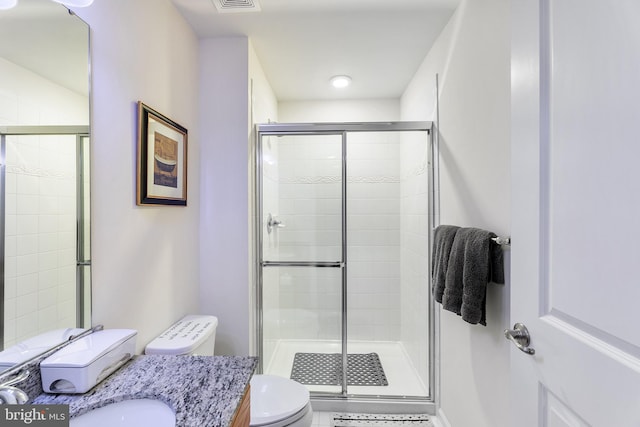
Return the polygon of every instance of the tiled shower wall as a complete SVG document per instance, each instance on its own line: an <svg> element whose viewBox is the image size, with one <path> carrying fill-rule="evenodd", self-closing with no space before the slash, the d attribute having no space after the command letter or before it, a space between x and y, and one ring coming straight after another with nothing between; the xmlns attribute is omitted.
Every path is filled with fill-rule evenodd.
<svg viewBox="0 0 640 427"><path fill-rule="evenodd" d="M347 196L348 202L348 318L349 340L384 341L400 341L401 290L400 281L400 159L398 134L389 132L367 133L348 133L347 146L348 174Z"/></svg>
<svg viewBox="0 0 640 427"><path fill-rule="evenodd" d="M8 346L39 333L60 327L75 326L76 306L76 147L75 136L7 137L6 183L5 282L5 345Z"/></svg>
<svg viewBox="0 0 640 427"><path fill-rule="evenodd" d="M402 140L401 147L401 272L401 340L424 385L428 386L429 329L429 313L427 309L430 296L429 283L429 233L428 178L429 174L428 155L428 136L422 132L406 132L401 135Z"/></svg>
<svg viewBox="0 0 640 427"><path fill-rule="evenodd" d="M428 345L428 300L427 139L425 132L409 133L348 133L347 155L348 243L348 327L350 340L377 341L402 341L426 385ZM341 149L339 136L297 136L274 139L265 155L266 167L263 198L265 224L268 211L286 226L265 236L265 252L274 260L321 261L339 261L341 248ZM279 339L339 340L341 335L341 283L340 270L331 268L280 268L264 268L265 359L268 363L274 343Z"/></svg>
<svg viewBox="0 0 640 427"><path fill-rule="evenodd" d="M76 146L75 137L50 137L7 137L6 213L5 302L4 330L6 347L42 331L62 327L75 326L75 255L76 233L75 154ZM10 62L0 58L0 126L89 125L88 97L68 90Z"/></svg>
<svg viewBox="0 0 640 427"><path fill-rule="evenodd" d="M347 155L349 159L347 188L348 200L348 324L350 340L400 340L400 217L399 151L395 135L366 133L349 135ZM342 205L341 196L341 136L309 136L280 141L278 145L279 180L277 216L287 227L275 231L280 260L315 261L341 261L341 230ZM278 277L278 302L272 306L279 308L279 338L284 339L341 339L341 278L339 269L323 268L281 268Z"/></svg>

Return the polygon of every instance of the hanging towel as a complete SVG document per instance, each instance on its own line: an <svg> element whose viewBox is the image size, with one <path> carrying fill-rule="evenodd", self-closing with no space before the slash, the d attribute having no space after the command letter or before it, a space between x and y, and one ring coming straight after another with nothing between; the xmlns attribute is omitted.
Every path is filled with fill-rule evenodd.
<svg viewBox="0 0 640 427"><path fill-rule="evenodd" d="M491 239L497 236L490 232L475 228L461 228L456 234L452 246L445 281L445 288L442 302L443 308L456 313L469 323L486 325L486 287L489 282L504 283L501 248Z"/></svg>
<svg viewBox="0 0 640 427"><path fill-rule="evenodd" d="M445 289L445 280L451 249L456 233L460 227L449 225L440 225L435 229L432 256L431 272L432 278L432 291L435 301L442 303L443 294Z"/></svg>

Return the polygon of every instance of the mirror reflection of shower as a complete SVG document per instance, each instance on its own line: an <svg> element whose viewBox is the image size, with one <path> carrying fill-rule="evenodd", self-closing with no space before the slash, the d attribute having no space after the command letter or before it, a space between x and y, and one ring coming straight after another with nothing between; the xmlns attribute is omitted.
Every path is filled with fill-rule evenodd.
<svg viewBox="0 0 640 427"><path fill-rule="evenodd" d="M0 280L4 290L3 307L3 340L5 348L34 336L56 329L90 326L90 257L89 142L88 127L26 126L4 127L0 136L0 144L5 159L1 174L3 184L0 209L4 232L0 240L4 272Z"/></svg>

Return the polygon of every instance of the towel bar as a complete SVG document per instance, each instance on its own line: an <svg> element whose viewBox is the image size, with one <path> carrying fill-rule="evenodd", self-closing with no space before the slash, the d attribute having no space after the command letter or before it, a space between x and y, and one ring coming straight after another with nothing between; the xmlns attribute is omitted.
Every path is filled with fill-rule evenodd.
<svg viewBox="0 0 640 427"><path fill-rule="evenodd" d="M511 241L510 237L501 237L499 236L491 239L499 245L507 245L507 246L511 245Z"/></svg>

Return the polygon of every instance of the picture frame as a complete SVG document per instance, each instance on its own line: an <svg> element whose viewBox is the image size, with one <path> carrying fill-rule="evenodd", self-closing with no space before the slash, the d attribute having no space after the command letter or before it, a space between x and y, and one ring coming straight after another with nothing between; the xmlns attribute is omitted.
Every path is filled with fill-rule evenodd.
<svg viewBox="0 0 640 427"><path fill-rule="evenodd" d="M137 158L137 190L136 203L141 206L150 205L164 205L187 206L187 155L188 133L187 129L179 124L138 100L138 125Z"/></svg>

